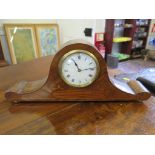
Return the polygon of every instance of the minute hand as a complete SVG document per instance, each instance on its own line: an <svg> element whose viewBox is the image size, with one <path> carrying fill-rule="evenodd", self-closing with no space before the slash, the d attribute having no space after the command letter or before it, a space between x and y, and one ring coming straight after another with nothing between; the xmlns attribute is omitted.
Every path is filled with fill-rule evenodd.
<svg viewBox="0 0 155 155"><path fill-rule="evenodd" d="M88 70L92 70L96 68L97 67L92 67L94 68L89 68L81 70L81 71Z"/></svg>

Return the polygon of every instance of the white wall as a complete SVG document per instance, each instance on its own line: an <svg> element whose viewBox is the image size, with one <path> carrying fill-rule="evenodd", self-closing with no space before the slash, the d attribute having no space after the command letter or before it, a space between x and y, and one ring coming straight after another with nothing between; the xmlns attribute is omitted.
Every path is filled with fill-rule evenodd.
<svg viewBox="0 0 155 155"><path fill-rule="evenodd" d="M9 51L8 46L6 40L6 36L3 28L3 24L6 23L56 23L59 25L60 35L60 43L62 44L70 40L75 39L83 39L88 41L92 43L93 45L94 41L94 33L97 32L104 32L105 28L105 20L103 19L10 19L0 19L0 33L4 50L4 54L6 59L8 63L11 63ZM85 37L84 33L84 29L86 28L91 28L93 29L93 33L92 37Z"/></svg>
<svg viewBox="0 0 155 155"><path fill-rule="evenodd" d="M94 33L97 32L104 32L105 26L105 20L101 19L70 19L61 19L57 20L57 22L58 23L60 27L61 43L64 43L70 40L75 39L83 39L88 41L92 43L94 43ZM91 28L93 29L93 33L92 37L85 37L84 32L85 28Z"/></svg>

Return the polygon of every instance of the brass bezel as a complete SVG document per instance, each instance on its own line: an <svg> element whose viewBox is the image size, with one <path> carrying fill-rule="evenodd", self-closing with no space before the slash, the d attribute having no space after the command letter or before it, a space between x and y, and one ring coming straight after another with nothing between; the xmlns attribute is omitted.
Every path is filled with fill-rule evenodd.
<svg viewBox="0 0 155 155"><path fill-rule="evenodd" d="M64 56L60 59L58 67L59 71L59 74L64 82L70 86L81 88L79 87L86 87L92 84L97 78L99 74L100 70L100 66L98 60L95 55L94 55L88 51L80 49L76 50L73 50L63 55ZM73 84L67 81L64 77L62 71L62 65L65 59L69 56L73 54L74 54L76 53L84 53L90 56L95 61L96 65L96 70L97 68L96 74L93 79L89 82L85 84L77 85L78 84Z"/></svg>

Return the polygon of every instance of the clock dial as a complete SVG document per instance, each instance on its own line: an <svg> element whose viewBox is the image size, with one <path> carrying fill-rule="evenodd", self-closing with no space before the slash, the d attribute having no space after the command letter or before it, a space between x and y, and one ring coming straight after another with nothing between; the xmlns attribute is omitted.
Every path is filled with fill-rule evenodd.
<svg viewBox="0 0 155 155"><path fill-rule="evenodd" d="M64 55L64 57L60 60L59 67L59 71L62 78L66 83L72 86L79 87L85 87L89 85L96 79L99 72L99 65L98 61L94 55L87 51L79 50L73 50L75 51L71 51Z"/></svg>

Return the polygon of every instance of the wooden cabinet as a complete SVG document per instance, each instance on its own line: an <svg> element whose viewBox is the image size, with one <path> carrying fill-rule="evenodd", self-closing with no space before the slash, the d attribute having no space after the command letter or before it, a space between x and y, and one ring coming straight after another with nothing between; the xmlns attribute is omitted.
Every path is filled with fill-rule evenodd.
<svg viewBox="0 0 155 155"><path fill-rule="evenodd" d="M152 20L146 19L136 19L138 20L134 20L134 25L135 29L134 30L134 34L132 43L132 47L131 54L133 58L136 58L141 57L141 51L146 48L147 41L149 32L150 25L150 21Z"/></svg>
<svg viewBox="0 0 155 155"><path fill-rule="evenodd" d="M133 38L134 32L133 20L131 19L108 19L107 21L106 19L105 34L105 41L106 51L109 53L115 52L113 50L114 44L121 44L120 52L123 53L129 53L132 46L132 41L131 39ZM114 42L113 38L122 38L125 37L129 39L128 41L116 42Z"/></svg>
<svg viewBox="0 0 155 155"><path fill-rule="evenodd" d="M150 20L148 19L143 20L135 19L108 19L106 20L105 31L105 40L106 54L113 53L121 53L130 55L134 52L145 48L147 40L150 23ZM139 39L144 40L140 42L142 44L141 48L134 47L137 40L141 40ZM141 30L142 32L139 31ZM137 37L138 35L138 39Z"/></svg>

